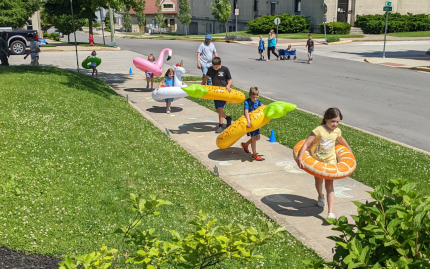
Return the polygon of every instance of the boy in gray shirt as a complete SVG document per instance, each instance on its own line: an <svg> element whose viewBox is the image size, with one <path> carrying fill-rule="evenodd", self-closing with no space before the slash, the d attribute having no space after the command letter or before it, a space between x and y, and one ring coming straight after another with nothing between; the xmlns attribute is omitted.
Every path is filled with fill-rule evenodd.
<svg viewBox="0 0 430 269"><path fill-rule="evenodd" d="M205 77L208 70L208 68L212 66L212 59L215 54L215 57L219 57L216 51L216 49L213 43L211 43L211 35L207 34L203 43L201 43L198 49L197 56L197 68L202 70L203 75L202 79ZM207 85L212 85L212 81L210 77L207 82Z"/></svg>

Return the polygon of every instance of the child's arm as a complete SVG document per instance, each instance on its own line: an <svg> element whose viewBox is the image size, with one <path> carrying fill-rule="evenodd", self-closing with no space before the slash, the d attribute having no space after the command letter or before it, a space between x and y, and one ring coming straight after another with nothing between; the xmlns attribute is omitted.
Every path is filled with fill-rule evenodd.
<svg viewBox="0 0 430 269"><path fill-rule="evenodd" d="M159 84L157 88L158 91L159 89L163 84L164 87L166 78L163 78L163 79Z"/></svg>
<svg viewBox="0 0 430 269"><path fill-rule="evenodd" d="M304 167L301 159L302 159L303 154L304 152L315 139L316 135L312 132L307 139L303 145L299 153L297 158L298 166L303 169Z"/></svg>
<svg viewBox="0 0 430 269"><path fill-rule="evenodd" d="M207 75L203 78L202 83L201 85L205 85L205 84L209 78L209 76Z"/></svg>
<svg viewBox="0 0 430 269"><path fill-rule="evenodd" d="M231 91L231 88L230 87L232 84L232 79L230 79L229 78L228 83L226 87L226 88L230 94Z"/></svg>
<svg viewBox="0 0 430 269"><path fill-rule="evenodd" d="M247 122L247 128L250 128L251 126L251 121L250 121L248 109L243 110L245 111L244 114L246 118Z"/></svg>
<svg viewBox="0 0 430 269"><path fill-rule="evenodd" d="M183 81L182 80L182 85L186 85L187 84Z"/></svg>
<svg viewBox="0 0 430 269"><path fill-rule="evenodd" d="M340 144L344 145L346 147L352 152L352 151L346 140L342 137L338 137L337 141L338 140Z"/></svg>

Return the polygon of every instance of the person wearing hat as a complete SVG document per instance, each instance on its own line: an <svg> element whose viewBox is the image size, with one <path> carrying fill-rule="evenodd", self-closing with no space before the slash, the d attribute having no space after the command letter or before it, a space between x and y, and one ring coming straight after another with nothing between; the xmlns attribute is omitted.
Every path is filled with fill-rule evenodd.
<svg viewBox="0 0 430 269"><path fill-rule="evenodd" d="M212 66L212 62L213 56L218 57L219 57L216 51L216 49L213 43L211 43L211 35L207 34L205 38L205 41L201 43L198 49L197 56L197 68L202 70L202 79L205 77L208 70L208 68ZM207 85L212 85L212 81L210 77L207 81Z"/></svg>

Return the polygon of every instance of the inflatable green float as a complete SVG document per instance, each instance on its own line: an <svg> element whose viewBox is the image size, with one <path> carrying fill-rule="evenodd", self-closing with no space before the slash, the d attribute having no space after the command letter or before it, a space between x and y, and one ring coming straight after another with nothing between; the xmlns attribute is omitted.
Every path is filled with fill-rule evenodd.
<svg viewBox="0 0 430 269"><path fill-rule="evenodd" d="M95 62L97 67L98 66L101 64L101 59L97 57L93 57L91 58L85 59L82 63L82 67L86 69L91 69L91 65L89 65L90 63Z"/></svg>

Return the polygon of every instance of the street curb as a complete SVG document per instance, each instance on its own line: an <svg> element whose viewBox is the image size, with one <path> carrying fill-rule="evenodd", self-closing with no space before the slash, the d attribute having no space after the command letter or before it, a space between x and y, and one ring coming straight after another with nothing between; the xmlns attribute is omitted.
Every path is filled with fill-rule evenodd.
<svg viewBox="0 0 430 269"><path fill-rule="evenodd" d="M426 41L430 40L430 38L428 39L401 39L391 40L393 39L389 40L388 39L385 41L389 42L394 41ZM382 42L385 40L383 39L378 39L370 40L372 39L368 39L366 40L352 40L352 42Z"/></svg>
<svg viewBox="0 0 430 269"><path fill-rule="evenodd" d="M410 67L409 69L421 71L428 72L430 72L430 68L428 67Z"/></svg>
<svg viewBox="0 0 430 269"><path fill-rule="evenodd" d="M346 41L331 42L326 44L329 45L335 45L349 43L353 41L351 40L344 40Z"/></svg>
<svg viewBox="0 0 430 269"><path fill-rule="evenodd" d="M113 48L109 47L79 47L78 51L118 51L122 49L119 47ZM59 47L47 47L45 48L41 47L41 51L44 52L48 52L67 51L74 51L75 49L70 50L68 49L63 49ZM66 47L73 47L71 46L63 46Z"/></svg>
<svg viewBox="0 0 430 269"><path fill-rule="evenodd" d="M379 65L387 67L401 68L404 69L414 70L426 72L430 72L430 67L418 67L402 66L395 66L383 65L379 64ZM372 64L377 64L373 62L368 58L366 57L364 60L364 61ZM428 152L426 152L424 153L428 154Z"/></svg>
<svg viewBox="0 0 430 269"><path fill-rule="evenodd" d="M202 42L206 40L204 39L195 39L177 38L159 38L155 37L143 38L128 36L123 36L118 38L129 39L139 39L158 40L163 40L178 41L176 40L183 41L189 41ZM215 42L234 43L241 43L238 41L229 40L219 39L212 39L211 42Z"/></svg>

